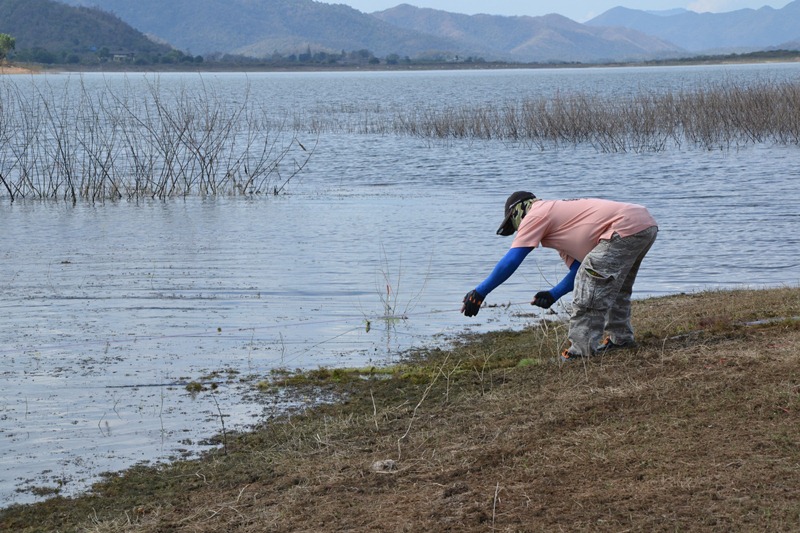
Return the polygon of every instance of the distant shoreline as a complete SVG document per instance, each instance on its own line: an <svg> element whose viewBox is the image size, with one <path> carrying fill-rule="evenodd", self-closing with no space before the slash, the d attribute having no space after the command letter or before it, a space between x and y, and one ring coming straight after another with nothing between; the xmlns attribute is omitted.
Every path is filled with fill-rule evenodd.
<svg viewBox="0 0 800 533"><path fill-rule="evenodd" d="M0 75L10 75L31 74L35 74L41 71L36 69L10 65L8 66L0 66Z"/></svg>
<svg viewBox="0 0 800 533"><path fill-rule="evenodd" d="M592 63L514 63L492 62L470 63L421 63L388 65L384 64L374 65L273 65L259 64L255 65L237 64L209 63L189 65L173 64L143 66L107 63L100 65L9 65L0 67L0 74L75 73L103 72L108 73L120 72L124 73L217 72L359 72L404 72L438 70L519 70L599 68L691 66L712 65L787 63L800 63L800 52L796 55L777 57L727 56L694 58L681 60L666 60L638 62Z"/></svg>

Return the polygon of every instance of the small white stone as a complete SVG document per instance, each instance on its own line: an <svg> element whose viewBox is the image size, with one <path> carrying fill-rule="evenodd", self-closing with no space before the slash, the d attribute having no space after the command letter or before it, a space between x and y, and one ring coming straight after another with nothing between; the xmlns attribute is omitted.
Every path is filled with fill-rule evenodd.
<svg viewBox="0 0 800 533"><path fill-rule="evenodd" d="M371 467L371 470L378 473L385 473L390 472L396 470L397 466L395 460L388 459L374 462Z"/></svg>

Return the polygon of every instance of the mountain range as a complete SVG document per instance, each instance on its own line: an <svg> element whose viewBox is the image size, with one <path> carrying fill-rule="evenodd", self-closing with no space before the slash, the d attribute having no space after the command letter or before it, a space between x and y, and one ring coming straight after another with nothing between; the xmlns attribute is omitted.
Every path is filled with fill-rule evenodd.
<svg viewBox="0 0 800 533"><path fill-rule="evenodd" d="M765 7L757 10L747 9L717 14L693 12L681 9L653 12L617 7L583 24L559 15L536 17L518 16L466 15L402 4L390 9L368 14L341 4L331 4L309 0L169 0L61 0L73 6L96 7L112 14L151 38L192 54L233 54L261 58L276 54L368 50L381 58L391 54L413 58L477 58L523 62L597 62L682 57L709 52L719 53L748 51L794 45L800 38L800 0L791 1L782 10Z"/></svg>
<svg viewBox="0 0 800 533"><path fill-rule="evenodd" d="M680 48L665 41L628 28L594 27L578 23L560 15L553 14L539 17L513 17L489 15L465 15L430 9L421 9L405 3L389 10L373 13L374 17L398 27L453 40L464 49L479 50L481 55L520 62L546 62L550 61L589 62L641 59L678 54Z"/></svg>
<svg viewBox="0 0 800 533"><path fill-rule="evenodd" d="M671 42L690 52L715 52L748 51L773 47L781 47L785 44L795 42L800 38L800 1L794 1L779 10L766 6L757 10L744 9L723 13L699 13L683 10L667 16L623 7L616 7L587 22L586 25L594 27L626 27Z"/></svg>

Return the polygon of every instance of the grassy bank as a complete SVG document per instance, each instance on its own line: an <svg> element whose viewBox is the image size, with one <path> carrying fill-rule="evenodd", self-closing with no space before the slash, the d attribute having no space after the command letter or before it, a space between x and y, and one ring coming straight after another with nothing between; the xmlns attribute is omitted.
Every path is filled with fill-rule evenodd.
<svg viewBox="0 0 800 533"><path fill-rule="evenodd" d="M639 348L564 366L552 359L564 337L564 325L533 325L522 332L499 332L470 338L454 349L414 353L409 363L379 375L318 372L285 386L337 389L345 401L269 422L254 433L226 437L226 447L201 459L155 468L136 468L99 483L90 495L72 500L56 498L35 505L11 507L0 512L0 530L9 531L559 531L790 531L800 527L800 361L800 288L754 291L714 292L637 301L634 309Z"/></svg>

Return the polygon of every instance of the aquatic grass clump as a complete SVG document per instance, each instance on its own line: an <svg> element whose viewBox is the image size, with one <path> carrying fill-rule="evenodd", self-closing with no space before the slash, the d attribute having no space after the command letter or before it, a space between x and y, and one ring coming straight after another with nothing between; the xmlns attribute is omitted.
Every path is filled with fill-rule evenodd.
<svg viewBox="0 0 800 533"><path fill-rule="evenodd" d="M783 84L763 83L750 87L744 88L733 85L719 86L684 95L680 98L677 113L684 135L689 141L710 149L715 147L767 142L782 144L800 144L800 83L787 83Z"/></svg>
<svg viewBox="0 0 800 533"><path fill-rule="evenodd" d="M90 87L81 81L70 80L61 87L31 82L30 87L8 81L0 83L0 194L13 200L25 198L99 201L113 199L167 198L194 195L247 195L280 193L308 162L314 149L311 143L308 148L294 135L288 134L284 123L273 119L264 106L251 100L248 89L234 100L220 96L215 89L204 84L192 90L183 85L175 89L165 89L159 80L147 80L144 92L128 82L122 87Z"/></svg>
<svg viewBox="0 0 800 533"><path fill-rule="evenodd" d="M612 99L586 93L558 94L550 98L535 98L510 103L414 110L399 114L394 118L392 130L395 134L444 139L494 139L516 142L542 149L567 145L590 144L602 152L634 152L661 151L686 144L706 149L727 149L754 143L800 144L800 83L765 82L744 87L733 84L719 84L687 91L661 93L641 92L625 98ZM372 129L363 132L374 133Z"/></svg>

